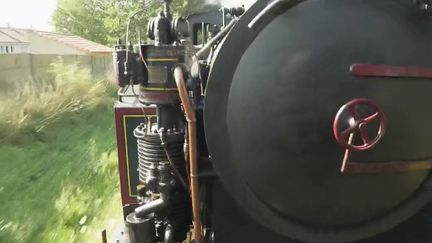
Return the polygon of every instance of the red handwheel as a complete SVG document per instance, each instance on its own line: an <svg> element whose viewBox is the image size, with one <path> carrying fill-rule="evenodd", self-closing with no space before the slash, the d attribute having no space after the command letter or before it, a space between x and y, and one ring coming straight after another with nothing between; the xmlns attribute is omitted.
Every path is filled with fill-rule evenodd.
<svg viewBox="0 0 432 243"><path fill-rule="evenodd" d="M336 115L333 125L333 131L336 141L345 149L357 151L366 151L376 146L381 141L386 129L386 119L383 110L372 100L364 98L359 98L351 101L341 107ZM374 137L371 138L368 127L371 123L379 123L379 127ZM372 112L371 115L364 118L359 115L358 108L363 107ZM359 133L362 143L360 144L354 144L354 140L350 142L350 137L354 137ZM345 124L349 124L349 127L344 129L341 127Z"/></svg>

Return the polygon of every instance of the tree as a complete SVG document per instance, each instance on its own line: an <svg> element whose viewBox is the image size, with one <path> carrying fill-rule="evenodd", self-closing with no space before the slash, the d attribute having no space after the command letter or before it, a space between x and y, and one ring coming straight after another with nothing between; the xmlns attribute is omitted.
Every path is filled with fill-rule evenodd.
<svg viewBox="0 0 432 243"><path fill-rule="evenodd" d="M126 27L129 17L141 10L131 22L130 28L131 36L135 36L138 30L142 36L146 35L147 22L149 18L155 16L164 8L161 0L145 0L144 2L139 0L59 0L57 7L52 18L56 31L66 33L70 33L106 45L112 45L120 38L125 36ZM201 10L207 6L204 0L174 0L171 6L173 14L184 15Z"/></svg>

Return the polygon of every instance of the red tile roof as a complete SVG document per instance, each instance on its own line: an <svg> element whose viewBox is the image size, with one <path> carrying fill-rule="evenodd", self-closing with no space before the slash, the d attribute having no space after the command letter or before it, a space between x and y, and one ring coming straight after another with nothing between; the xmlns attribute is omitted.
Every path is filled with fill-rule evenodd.
<svg viewBox="0 0 432 243"><path fill-rule="evenodd" d="M28 32L35 33L44 38L50 39L68 46L90 53L111 53L112 49L101 44L85 39L81 37L70 34L57 33L53 32L42 31L27 29L22 29L6 27L0 27L0 43L29 43L28 36Z"/></svg>
<svg viewBox="0 0 432 243"><path fill-rule="evenodd" d="M33 31L36 33L41 36L61 43L90 53L111 53L112 49L103 45L74 35L50 32L42 31Z"/></svg>
<svg viewBox="0 0 432 243"><path fill-rule="evenodd" d="M0 27L0 43L28 43L26 34L24 30L5 27Z"/></svg>

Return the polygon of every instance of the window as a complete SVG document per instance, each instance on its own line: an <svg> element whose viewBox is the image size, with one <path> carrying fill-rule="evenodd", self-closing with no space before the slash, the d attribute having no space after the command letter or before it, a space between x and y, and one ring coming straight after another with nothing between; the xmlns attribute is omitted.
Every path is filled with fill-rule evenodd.
<svg viewBox="0 0 432 243"><path fill-rule="evenodd" d="M0 53L3 53L4 51L4 47L2 46L0 46Z"/></svg>
<svg viewBox="0 0 432 243"><path fill-rule="evenodd" d="M13 53L14 51L14 47L12 46L10 46L10 52Z"/></svg>
<svg viewBox="0 0 432 243"><path fill-rule="evenodd" d="M9 46L6 46L6 53L9 53Z"/></svg>

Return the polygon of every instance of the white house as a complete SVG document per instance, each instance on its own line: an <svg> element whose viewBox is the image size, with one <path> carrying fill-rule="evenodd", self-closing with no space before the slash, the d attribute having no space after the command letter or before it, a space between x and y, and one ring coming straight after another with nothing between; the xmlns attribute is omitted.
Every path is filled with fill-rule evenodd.
<svg viewBox="0 0 432 243"><path fill-rule="evenodd" d="M25 32L17 29L7 28L1 28L0 26L0 54L12 54L25 53L29 53L30 49L30 44L28 40L27 36Z"/></svg>
<svg viewBox="0 0 432 243"><path fill-rule="evenodd" d="M80 37L75 35L27 29L23 29L7 27L0 27L0 54L16 54L23 53L47 55L110 55L112 49L105 46Z"/></svg>
<svg viewBox="0 0 432 243"><path fill-rule="evenodd" d="M23 80L47 78L51 66L49 65L60 58L66 63L73 63L77 62L84 67L89 68L94 77L104 77L111 72L112 66L112 49L108 47L74 35L28 29L21 29L6 27L0 27L0 82L10 82Z"/></svg>

